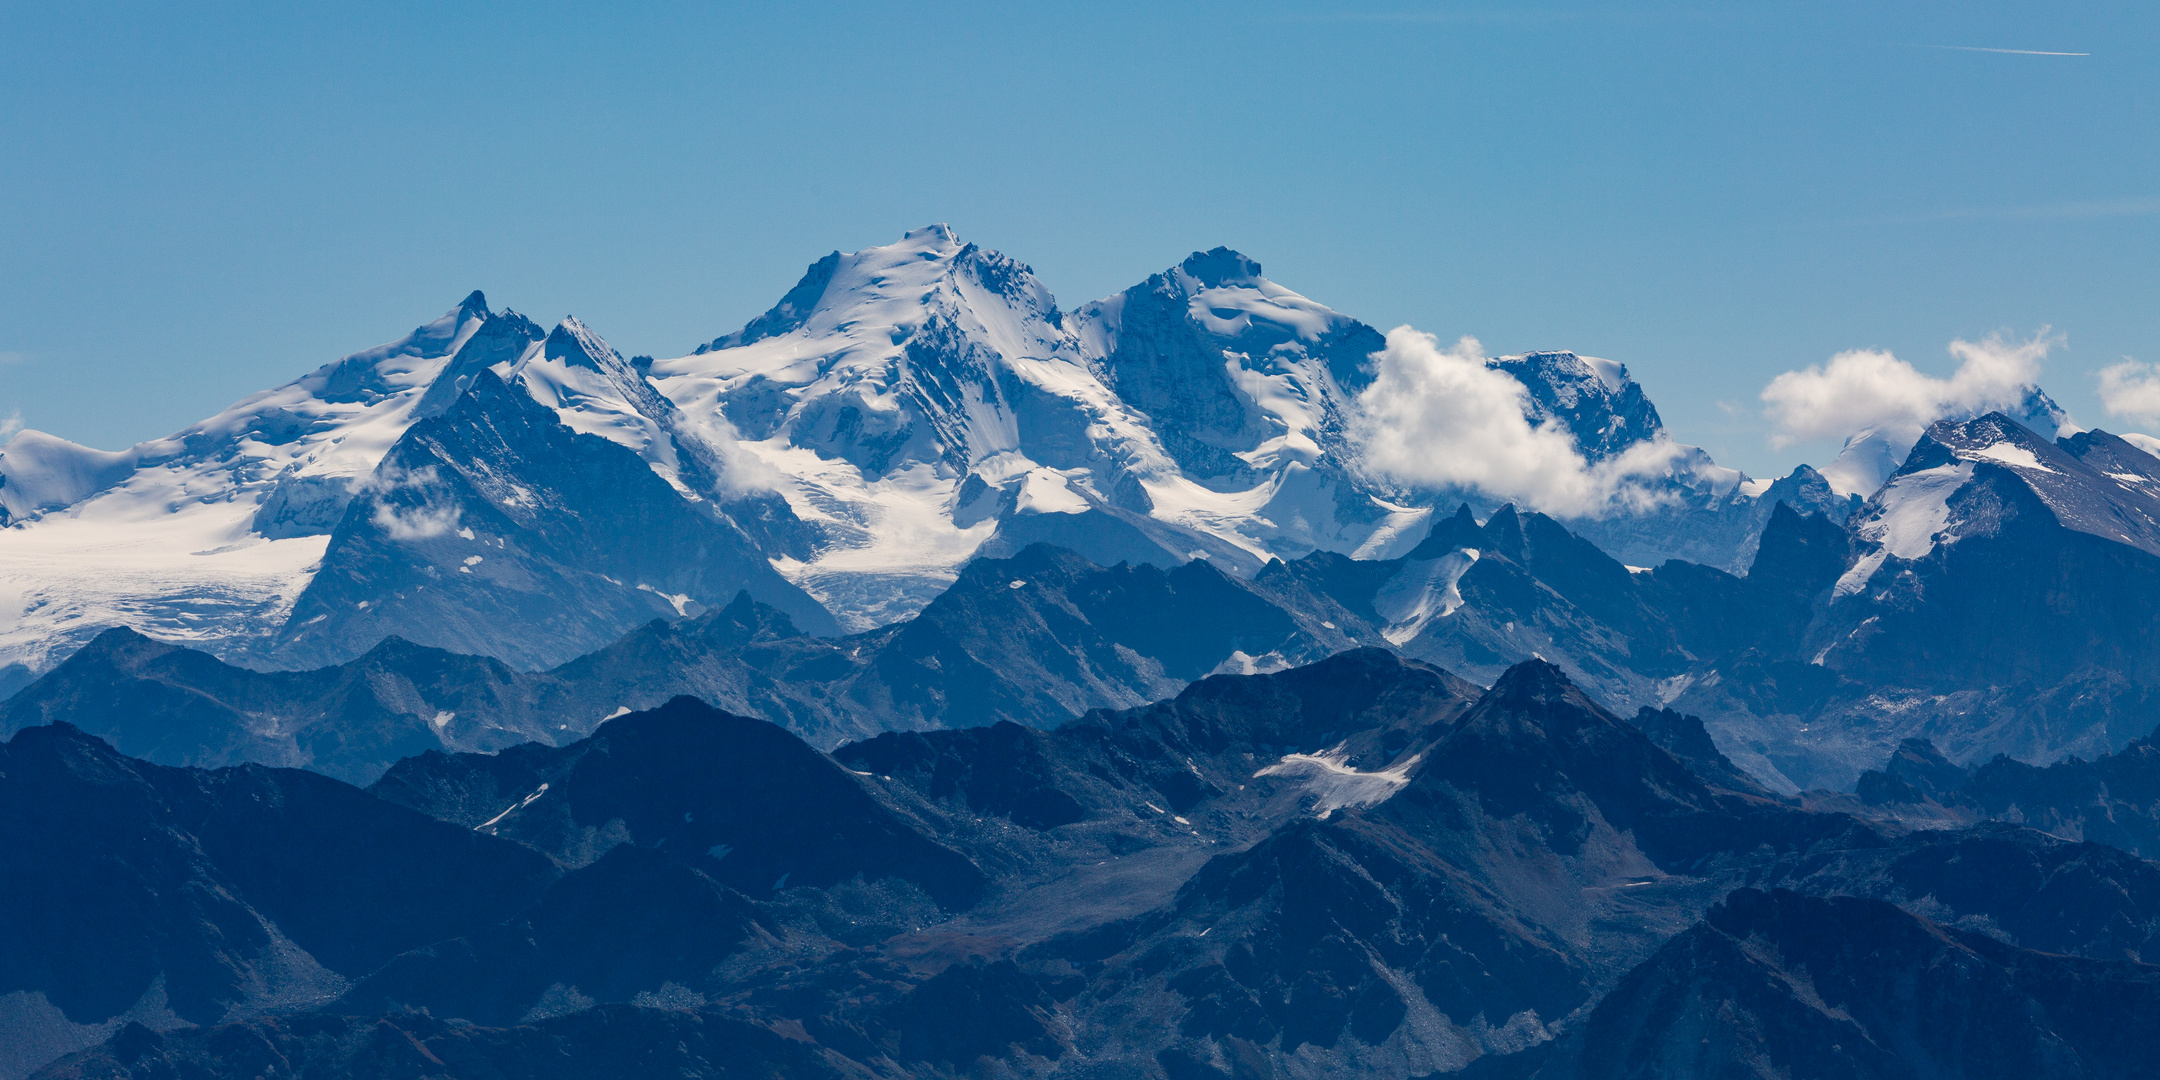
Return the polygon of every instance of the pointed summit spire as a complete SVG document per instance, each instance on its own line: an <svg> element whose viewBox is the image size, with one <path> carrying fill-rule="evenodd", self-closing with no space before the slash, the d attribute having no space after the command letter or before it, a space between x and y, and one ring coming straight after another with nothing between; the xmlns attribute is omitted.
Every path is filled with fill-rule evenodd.
<svg viewBox="0 0 2160 1080"><path fill-rule="evenodd" d="M1562 669L1538 656L1510 666L1494 683L1491 694L1504 699L1554 700L1575 690L1575 686Z"/></svg>
<svg viewBox="0 0 2160 1080"><path fill-rule="evenodd" d="M1209 288L1218 288L1230 285L1249 285L1263 277L1261 265L1239 252L1222 245L1204 252L1195 252L1182 262L1179 268Z"/></svg>
<svg viewBox="0 0 2160 1080"><path fill-rule="evenodd" d="M415 421L442 414L472 385L478 373L498 365L513 363L522 357L531 346L546 336L534 322L507 308L502 314L486 313L484 320L435 379L414 409L412 416ZM477 301L485 312L485 299L476 291L467 303Z"/></svg>
<svg viewBox="0 0 2160 1080"><path fill-rule="evenodd" d="M1489 546L1515 559L1521 559L1525 548L1525 540L1522 517L1510 502L1497 509L1486 522L1482 534Z"/></svg>
<svg viewBox="0 0 2160 1080"><path fill-rule="evenodd" d="M1469 505L1463 502L1452 517L1434 521L1426 537L1409 553L1412 559L1436 559L1462 548L1478 549L1484 545L1483 535Z"/></svg>
<svg viewBox="0 0 2160 1080"><path fill-rule="evenodd" d="M543 354L550 359L561 360L570 365L610 371L621 366L619 354L593 331L573 315L567 315L547 336Z"/></svg>

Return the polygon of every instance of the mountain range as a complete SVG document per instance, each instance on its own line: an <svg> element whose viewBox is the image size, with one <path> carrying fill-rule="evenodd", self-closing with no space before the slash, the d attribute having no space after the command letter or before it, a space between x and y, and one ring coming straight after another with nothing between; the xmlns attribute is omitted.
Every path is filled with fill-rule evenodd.
<svg viewBox="0 0 2160 1080"><path fill-rule="evenodd" d="M18 685L109 625L124 624L258 668L350 660L386 633L535 667L568 661L650 616L725 604L739 587L766 590L808 630L825 620L748 562L731 581L638 581L602 557L655 514L697 514L705 542L756 552L851 631L887 624L921 609L976 554L1009 555L1036 541L1056 543L1099 561L1173 564L1203 555L1237 577L1319 550L1363 557L1399 555L1417 543L1435 507L1499 505L1482 492L1411 491L1373 476L1354 436L1357 394L1371 385L1379 332L1265 279L1257 262L1224 248L1200 254L1115 296L1063 313L1029 268L932 226L885 247L825 257L766 314L676 360L626 359L574 317L547 331L512 311L493 312L479 292L401 340L339 360L168 438L107 454L27 430L0 452L0 537L19 609L0 633L0 664ZM1759 484L1680 447L1658 513L1584 526L1630 561L1652 563L1669 554L1736 569L1770 507ZM1559 352L1495 359L1519 383L1524 416L1567 433L1593 462L1668 439L1653 405L1620 365ZM419 576L458 572L438 541L487 523L497 531L467 543L480 558L518 529L569 542L547 515L584 515L573 502L525 505L519 492L575 501L575 482L604 482L629 456L551 432L525 401L551 408L560 427L631 451L674 496L624 475L614 521L589 521L576 552L525 551L497 590L411 607ZM510 632L525 599L551 596L596 608L588 631ZM1798 508L1842 514L1847 503L1803 472L1778 495ZM371 604L348 629L348 608Z"/></svg>
<svg viewBox="0 0 2160 1080"><path fill-rule="evenodd" d="M1568 352L1438 356L1490 391L1494 428L1527 433L1588 486L1561 500L1463 464L1405 470L1405 446L1459 452L1381 426L1421 335L1383 332L1275 284L1245 255L1217 247L1105 299L1063 310L1027 266L930 226L887 246L826 256L763 315L676 358L625 357L575 317L546 328L475 293L405 338L337 361L165 439L105 453L25 430L0 451L0 1077L541 1076L1153 1077L2132 1076L2153 1071L2142 1020L2160 985L2160 562L2160 441L2080 428L2036 386L1993 409L1856 432L1833 463L1754 480L1675 440L1624 365Z"/></svg>

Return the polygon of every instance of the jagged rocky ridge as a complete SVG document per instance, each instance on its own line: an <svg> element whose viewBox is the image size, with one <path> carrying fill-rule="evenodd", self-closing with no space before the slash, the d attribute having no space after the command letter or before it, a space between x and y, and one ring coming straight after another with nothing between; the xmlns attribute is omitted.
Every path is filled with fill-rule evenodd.
<svg viewBox="0 0 2160 1080"><path fill-rule="evenodd" d="M744 600L674 624L659 621L551 672L527 673L396 643L378 648L353 672L403 664L467 675L422 674L433 690L369 691L371 719L348 703L351 675L271 676L195 662L154 675L127 712L114 713L106 687L139 685L115 637L0 707L7 728L63 715L167 764L308 763L358 781L416 748L492 749L521 739L576 739L605 715L687 693L780 722L822 746L883 731L1015 722L1038 725L1162 696L1209 672L1269 670L1357 646L1378 645L1487 681L1524 656L1548 657L1606 701L1702 716L1721 751L1774 791L1847 787L1906 737L1936 737L1964 762L2003 753L2037 763L2120 748L2157 723L2140 653L2097 651L2144 640L2133 632L2150 554L2054 521L2044 502L2027 511L1997 537L1938 530L1925 559L1905 559L1884 545L1909 543L1907 518L1945 515L1979 496L1938 484L1939 505L1907 498L1901 478L1850 525L1774 505L1746 577L1676 560L1650 570L1624 565L1550 517L1504 507L1481 522L1461 506L1397 559L1354 559L1327 551L1269 564L1243 580L1199 559L1167 571L1145 564L1104 569L1045 546L971 563L942 597L905 622L843 638L812 638L772 609ZM2124 623L2023 669L2000 653L2056 647L1997 632L1953 637L1928 628L1970 616L1975 592L1998 586L2006 559L2026 572L2057 558L2055 599ZM405 546L415 553L440 550L411 577L421 601L473 592L510 595L485 575L528 572L494 544L515 522ZM2063 450L2055 499L2065 505L2114 507L2084 494L2097 475L2141 513L2130 467L2114 437L2084 432L2070 442L2110 471L2103 476ZM2020 471L1991 462L1927 466L1941 440L1922 440L1911 475L1973 476L1986 492L2018 491ZM660 605L657 594L605 575L584 577L607 598ZM2008 592L1986 598L2023 624L2059 618ZM1936 428L1943 439L1977 439L2009 422L1999 417ZM684 580L665 547L649 556L663 592ZM357 501L347 523L376 536L378 515ZM1836 641L1839 625L1858 625L1879 647ZM369 609L355 603L327 626L356 625ZM475 522L494 521L487 498L472 495ZM458 409L483 413L488 394L474 393ZM222 735L186 734L221 715ZM1914 646L1928 650L1900 666L1886 659ZM491 551L475 566L458 558L467 549ZM229 694L215 685L280 687Z"/></svg>
<svg viewBox="0 0 2160 1080"><path fill-rule="evenodd" d="M821 746L886 731L987 725L1001 720L1046 727L1099 707L1125 707L1164 697L1210 672L1275 670L1355 647L1384 647L1489 681L1522 656L1550 656L1608 701L1656 700L1658 689L1727 649L1791 649L1806 627L1809 594L1838 572L1842 535L1823 518L1801 519L1782 507L1749 579L1679 563L1635 573L1546 516L1505 508L1480 525L1464 507L1398 560L1353 560L1327 552L1269 566L1243 582L1198 559L1168 571L1148 564L1101 568L1069 552L1037 544L1008 559L976 559L938 600L904 623L838 639L807 636L782 614L741 594L729 606L681 621L656 620L602 649L543 673L520 673L498 662L390 640L352 663L311 672L257 673L116 629L0 707L0 731L63 717L163 763L215 765L244 760L313 767L357 782L370 779L396 757L434 746L470 751L583 737L604 717L685 693L779 722ZM472 542L451 535L441 581Z"/></svg>
<svg viewBox="0 0 2160 1080"><path fill-rule="evenodd" d="M2125 1046L2061 1028L2087 996L2148 984L2160 921L2160 868L2122 852L2007 826L1907 834L1707 782L1687 763L1589 699L1549 663L1518 664L1486 690L1374 647L1272 675L1215 675L1154 706L1094 713L1052 731L1016 726L888 734L823 755L778 728L685 700L615 719L574 745L407 758L365 794L323 777L252 767L205 772L148 767L62 725L29 729L6 744L0 783L8 859L44 859L54 844L156 886L139 910L197 925L165 874L227 875L257 922L336 975L253 1015L214 997L202 1027L127 1009L176 961L150 954L111 983L67 1018L107 1041L46 1068L46 1076L255 1076L266 1067L326 1077L402 1068L453 1077L626 1059L703 1076L779 1068L793 1075L1259 1075L1356 1068L1382 1077L1559 1066L1591 1024L1659 1037L1624 1010L1674 999L1721 940L1777 940L1789 966L1832 944L1803 932L1821 909L1969 959L1933 1001L1985 1017L2003 1045L2071 1046L2026 1075L2078 1075L2064 1061L2100 1068ZM339 954L312 929L348 917L305 902L391 854L322 832L378 822L463 845L462 908L424 886L368 915L368 949ZM209 861L94 856L89 830L151 824ZM52 968L15 964L9 992L58 999ZM1764 998L1749 1038L1812 1031ZM213 831L163 807L227 790ZM0 957L43 946L21 920L0 922ZM1701 734L1668 716L1651 724L1678 746ZM1898 1019L1853 1009L1846 1021L1880 1034ZM218 851L257 853L236 869Z"/></svg>
<svg viewBox="0 0 2160 1080"><path fill-rule="evenodd" d="M2160 1004L2160 966L2070 957L2010 946L1997 939L1936 925L1889 904L1853 898L1812 898L1784 890L1739 890L1634 972L1542 1061L1509 1062L1486 1073L1543 1079L1730 1076L1977 1077L2144 1077L2160 1075L2141 1017Z"/></svg>
<svg viewBox="0 0 2160 1080"><path fill-rule="evenodd" d="M2068 838L2103 843L2149 858L2160 853L2160 748L2150 734L2116 752L2088 760L2074 756L2041 768L2001 755L1980 765L1962 766L1952 763L1927 739L1906 739L1884 765L1861 775L1854 795L1811 794L1811 803L1921 827L1955 827L1988 820L2013 822Z"/></svg>

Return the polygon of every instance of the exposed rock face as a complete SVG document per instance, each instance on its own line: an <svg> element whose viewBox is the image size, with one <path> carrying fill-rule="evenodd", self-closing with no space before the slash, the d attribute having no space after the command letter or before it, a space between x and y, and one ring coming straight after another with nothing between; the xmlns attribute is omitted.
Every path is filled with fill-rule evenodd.
<svg viewBox="0 0 2160 1080"><path fill-rule="evenodd" d="M1901 468L1853 521L1859 559L1839 580L1827 621L1810 635L1825 664L1855 677L1915 687L1954 688L2028 681L2048 686L2089 668L2126 673L2155 670L2154 638L2143 631L2160 618L2160 461L2104 433L2086 432L2058 446L2000 413L1961 424L1939 423L1929 430Z"/></svg>
<svg viewBox="0 0 2160 1080"><path fill-rule="evenodd" d="M1984 820L2014 822L2058 836L2104 844L2148 858L2160 853L2160 748L2151 735L2132 742L2120 752L2088 760L2072 757L2041 768L2001 755L1979 766L1961 767L1950 762L1926 740L1908 740L1882 768L1863 773L1856 792L1865 814L1929 824L1961 825Z"/></svg>
<svg viewBox="0 0 2160 1080"><path fill-rule="evenodd" d="M553 863L536 852L382 802L337 781L307 772L251 766L213 771L162 768L128 758L70 726L56 724L24 730L0 748L0 881L0 993L24 996L5 1015L0 1046L70 1049L103 1039L128 1021L165 1028L301 1009L322 1002L405 949L486 924L532 900L557 873ZM0 1057L12 1077L43 1062Z"/></svg>
<svg viewBox="0 0 2160 1080"><path fill-rule="evenodd" d="M2036 764L2118 751L2160 722L2148 671L2157 670L2150 629L2160 614L2160 460L2105 432L2081 432L2053 442L2008 415L1992 413L1964 422L1938 422L1921 438L1904 464L1849 522L1844 541L1826 533L1783 555L1769 549L1796 536L1772 523L1749 581L1772 577L1764 556L1776 555L1805 615L1797 638L1775 637L1697 668L1669 704L1702 717L1724 750L1745 768L1785 790L1817 787L1847 789L1907 738L1929 739L1952 762L1971 765L2001 754Z"/></svg>
<svg viewBox="0 0 2160 1080"><path fill-rule="evenodd" d="M1634 972L1531 1074L1540 1078L1790 1076L2142 1077L2160 1074L2137 1018L2160 1004L2160 967L2050 955L1938 926L1885 903L1847 898L1816 899L1785 891L1739 890Z"/></svg>
<svg viewBox="0 0 2160 1080"><path fill-rule="evenodd" d="M686 501L632 451L612 441L572 431L550 410L485 371L445 414L417 422L389 453L333 533L322 566L298 601L278 652L289 661L343 661L392 633L423 644L465 646L525 668L556 664L605 644L632 627L692 603L717 606L743 590L817 629L834 625L815 601L776 573L739 527Z"/></svg>

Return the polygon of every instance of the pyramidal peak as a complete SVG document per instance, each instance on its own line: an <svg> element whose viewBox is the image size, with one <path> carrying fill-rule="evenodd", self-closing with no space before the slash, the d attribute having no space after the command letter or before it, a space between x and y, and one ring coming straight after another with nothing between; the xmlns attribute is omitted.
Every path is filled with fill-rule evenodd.
<svg viewBox="0 0 2160 1080"><path fill-rule="evenodd" d="M574 366L581 366L611 372L628 365L623 358L595 332L574 316L565 317L550 333L544 343L544 355L551 359L560 360Z"/></svg>
<svg viewBox="0 0 2160 1080"><path fill-rule="evenodd" d="M721 447L684 423L680 409L637 367L576 316L566 316L537 347L528 349L514 362L497 366L497 374L523 388L535 400L552 409L571 430L608 439L635 451L661 477L685 497L699 502L718 493L721 472Z"/></svg>

